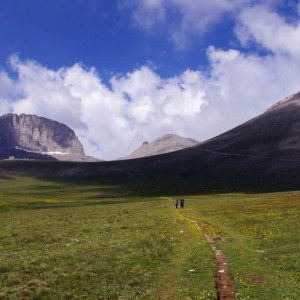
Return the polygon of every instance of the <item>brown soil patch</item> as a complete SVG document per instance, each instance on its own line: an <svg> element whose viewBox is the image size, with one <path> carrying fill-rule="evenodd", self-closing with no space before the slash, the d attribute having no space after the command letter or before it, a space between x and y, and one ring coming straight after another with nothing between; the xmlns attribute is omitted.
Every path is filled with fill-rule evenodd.
<svg viewBox="0 0 300 300"><path fill-rule="evenodd" d="M258 276L256 276L251 273L247 273L246 275L247 277L251 282L256 284L260 286L264 286L265 284L265 282L263 278Z"/></svg>

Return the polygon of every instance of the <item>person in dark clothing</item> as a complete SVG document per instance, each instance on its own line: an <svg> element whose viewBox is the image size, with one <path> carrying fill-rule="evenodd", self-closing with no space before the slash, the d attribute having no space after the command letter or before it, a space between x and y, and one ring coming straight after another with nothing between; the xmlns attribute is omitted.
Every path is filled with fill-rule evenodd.
<svg viewBox="0 0 300 300"><path fill-rule="evenodd" d="M184 204L185 200L183 199L181 199L180 202L180 208L183 209L184 208Z"/></svg>
<svg viewBox="0 0 300 300"><path fill-rule="evenodd" d="M176 209L178 208L179 200L177 198L175 201L175 205Z"/></svg>

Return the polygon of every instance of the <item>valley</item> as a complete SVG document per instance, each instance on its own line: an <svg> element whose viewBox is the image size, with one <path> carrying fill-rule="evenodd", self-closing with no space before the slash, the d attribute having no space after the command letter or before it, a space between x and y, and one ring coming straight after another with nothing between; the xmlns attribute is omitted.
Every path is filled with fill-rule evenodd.
<svg viewBox="0 0 300 300"><path fill-rule="evenodd" d="M0 226L0 299L156 299L221 299L255 299L299 299L300 257L300 226L299 184L300 152L298 146L300 106L298 93L279 103L261 115L233 129L207 141L178 151L133 159L96 162L18 159L0 161ZM175 209L173 200L184 197L186 205L184 209Z"/></svg>
<svg viewBox="0 0 300 300"><path fill-rule="evenodd" d="M0 290L0 300L300 300L300 1L160 0L123 0L108 1L86 0L65 1L57 0L2 0L0 4Z"/></svg>

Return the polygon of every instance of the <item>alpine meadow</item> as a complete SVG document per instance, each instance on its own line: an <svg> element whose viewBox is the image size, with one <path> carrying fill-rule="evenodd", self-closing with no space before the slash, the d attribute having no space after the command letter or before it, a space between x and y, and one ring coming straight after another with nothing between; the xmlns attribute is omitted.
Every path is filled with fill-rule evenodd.
<svg viewBox="0 0 300 300"><path fill-rule="evenodd" d="M208 0L25 0L0 0L0 300L300 300L300 0Z"/></svg>

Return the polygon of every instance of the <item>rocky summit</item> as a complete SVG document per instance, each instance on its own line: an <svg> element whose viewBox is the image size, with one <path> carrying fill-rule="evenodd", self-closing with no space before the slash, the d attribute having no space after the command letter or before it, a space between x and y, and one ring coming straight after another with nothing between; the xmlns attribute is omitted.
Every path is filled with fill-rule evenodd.
<svg viewBox="0 0 300 300"><path fill-rule="evenodd" d="M137 149L129 155L122 159L131 159L150 156L171 152L183 149L194 146L200 142L190 138L185 138L175 134L167 134L149 143L146 141L142 144L140 148Z"/></svg>
<svg viewBox="0 0 300 300"><path fill-rule="evenodd" d="M74 132L74 131L64 124L45 118L32 115L20 114L22 115L12 114L7 114L0 117L0 159L15 158L42 159L45 160L76 160L80 161L89 160L85 155L83 147Z"/></svg>

